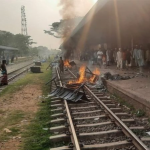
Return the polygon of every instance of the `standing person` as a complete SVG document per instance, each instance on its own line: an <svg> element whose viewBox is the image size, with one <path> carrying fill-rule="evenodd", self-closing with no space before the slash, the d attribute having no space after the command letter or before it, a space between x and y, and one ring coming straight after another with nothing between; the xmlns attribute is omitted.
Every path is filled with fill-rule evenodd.
<svg viewBox="0 0 150 150"><path fill-rule="evenodd" d="M2 72L2 76L3 74L0 85L2 86L3 85L8 85L7 74L6 64L6 60L3 60L1 66L0 65L0 69Z"/></svg>
<svg viewBox="0 0 150 150"><path fill-rule="evenodd" d="M113 49L109 50L109 65L112 64L113 64L113 50L111 50Z"/></svg>
<svg viewBox="0 0 150 150"><path fill-rule="evenodd" d="M141 75L143 73L144 59L142 48L141 45L140 47L137 51L137 60L140 71Z"/></svg>
<svg viewBox="0 0 150 150"><path fill-rule="evenodd" d="M122 69L125 69L126 67L126 50L123 50L122 53Z"/></svg>
<svg viewBox="0 0 150 150"><path fill-rule="evenodd" d="M133 58L135 62L135 65L138 66L138 51L137 53L138 49L138 45L136 45L133 51Z"/></svg>
<svg viewBox="0 0 150 150"><path fill-rule="evenodd" d="M113 55L114 63L116 64L117 51L117 48L115 48L114 52L113 50Z"/></svg>
<svg viewBox="0 0 150 150"><path fill-rule="evenodd" d="M9 56L7 56L6 59L6 65L9 65Z"/></svg>
<svg viewBox="0 0 150 150"><path fill-rule="evenodd" d="M117 65L117 69L122 69L122 52L120 47L118 53L117 51L116 59Z"/></svg>
<svg viewBox="0 0 150 150"><path fill-rule="evenodd" d="M97 52L97 62L100 67L102 66L102 59L103 53L101 49Z"/></svg>
<svg viewBox="0 0 150 150"><path fill-rule="evenodd" d="M131 62L131 53L129 49L127 49L126 56L126 61L127 69L129 69Z"/></svg>
<svg viewBox="0 0 150 150"><path fill-rule="evenodd" d="M63 74L64 70L64 62L61 56L59 62L59 66L60 74L62 72Z"/></svg>
<svg viewBox="0 0 150 150"><path fill-rule="evenodd" d="M12 55L11 58L11 63L15 62L14 61L14 55Z"/></svg>
<svg viewBox="0 0 150 150"><path fill-rule="evenodd" d="M146 51L146 63L148 68L150 68L150 50L148 48Z"/></svg>
<svg viewBox="0 0 150 150"><path fill-rule="evenodd" d="M94 63L97 64L97 53L95 49L94 56Z"/></svg>
<svg viewBox="0 0 150 150"><path fill-rule="evenodd" d="M104 69L106 69L107 65L106 60L106 56L104 56L102 57L103 65Z"/></svg>
<svg viewBox="0 0 150 150"><path fill-rule="evenodd" d="M106 54L107 66L111 65L110 64L110 50L108 50L110 49L106 50Z"/></svg>

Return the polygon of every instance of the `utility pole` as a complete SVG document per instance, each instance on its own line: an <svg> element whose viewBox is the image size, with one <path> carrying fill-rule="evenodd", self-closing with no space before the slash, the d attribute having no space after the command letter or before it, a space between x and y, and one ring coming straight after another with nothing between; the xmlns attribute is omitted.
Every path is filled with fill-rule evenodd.
<svg viewBox="0 0 150 150"><path fill-rule="evenodd" d="M28 36L26 35L28 35L27 30L27 22L25 10L25 6L21 6L21 34Z"/></svg>

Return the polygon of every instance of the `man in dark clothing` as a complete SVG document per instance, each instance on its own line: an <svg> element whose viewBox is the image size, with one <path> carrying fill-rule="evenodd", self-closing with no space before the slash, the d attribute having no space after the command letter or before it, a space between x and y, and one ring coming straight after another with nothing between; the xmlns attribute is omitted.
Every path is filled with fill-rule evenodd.
<svg viewBox="0 0 150 150"><path fill-rule="evenodd" d="M127 69L128 69L131 63L131 53L128 48L126 54L126 59Z"/></svg>
<svg viewBox="0 0 150 150"><path fill-rule="evenodd" d="M64 60L63 62L62 57L60 57L59 64L60 73L63 72L64 72Z"/></svg>
<svg viewBox="0 0 150 150"><path fill-rule="evenodd" d="M4 60L3 59L2 64L0 67L1 72L2 70L2 75L4 76L2 76L0 85L8 85L7 74L6 64L6 60Z"/></svg>

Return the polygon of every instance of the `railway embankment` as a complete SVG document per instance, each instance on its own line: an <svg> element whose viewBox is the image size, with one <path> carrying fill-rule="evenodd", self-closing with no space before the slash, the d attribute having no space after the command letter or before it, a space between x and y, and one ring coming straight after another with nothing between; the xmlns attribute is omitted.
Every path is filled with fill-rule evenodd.
<svg viewBox="0 0 150 150"><path fill-rule="evenodd" d="M46 64L42 64L41 71L44 73L38 73L36 74L29 72L23 77L19 79L15 82L5 88L0 94L0 121L1 119L0 126L0 149L3 150L13 150L20 149L25 150L34 148L35 149L44 149L44 145L48 147L47 143L49 144L47 136L49 135L48 131L44 130L44 128L48 128L47 123L48 120L49 122L49 110L48 112L49 106L48 104L49 100L47 99L43 99L44 95L48 94L49 90L49 87L45 86L45 84L51 77L51 71L46 69L48 65L48 63L44 63Z"/></svg>

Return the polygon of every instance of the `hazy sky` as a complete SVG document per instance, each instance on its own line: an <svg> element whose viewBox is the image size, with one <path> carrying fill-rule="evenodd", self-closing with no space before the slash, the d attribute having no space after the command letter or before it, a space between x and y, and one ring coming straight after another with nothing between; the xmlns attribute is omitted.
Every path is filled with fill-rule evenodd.
<svg viewBox="0 0 150 150"><path fill-rule="evenodd" d="M28 29L28 33L37 44L33 46L40 46L38 45L46 46L49 48L58 48L61 42L61 40L53 37L44 33L43 30L49 30L49 25L54 22L59 20L62 19L60 14L59 13L60 7L58 7L59 0L0 0L0 30L8 31L13 33L16 34L21 33L21 7L23 4L26 8L27 25ZM93 4L97 1L96 0L92 0ZM82 0L85 1L89 1L87 0Z"/></svg>

